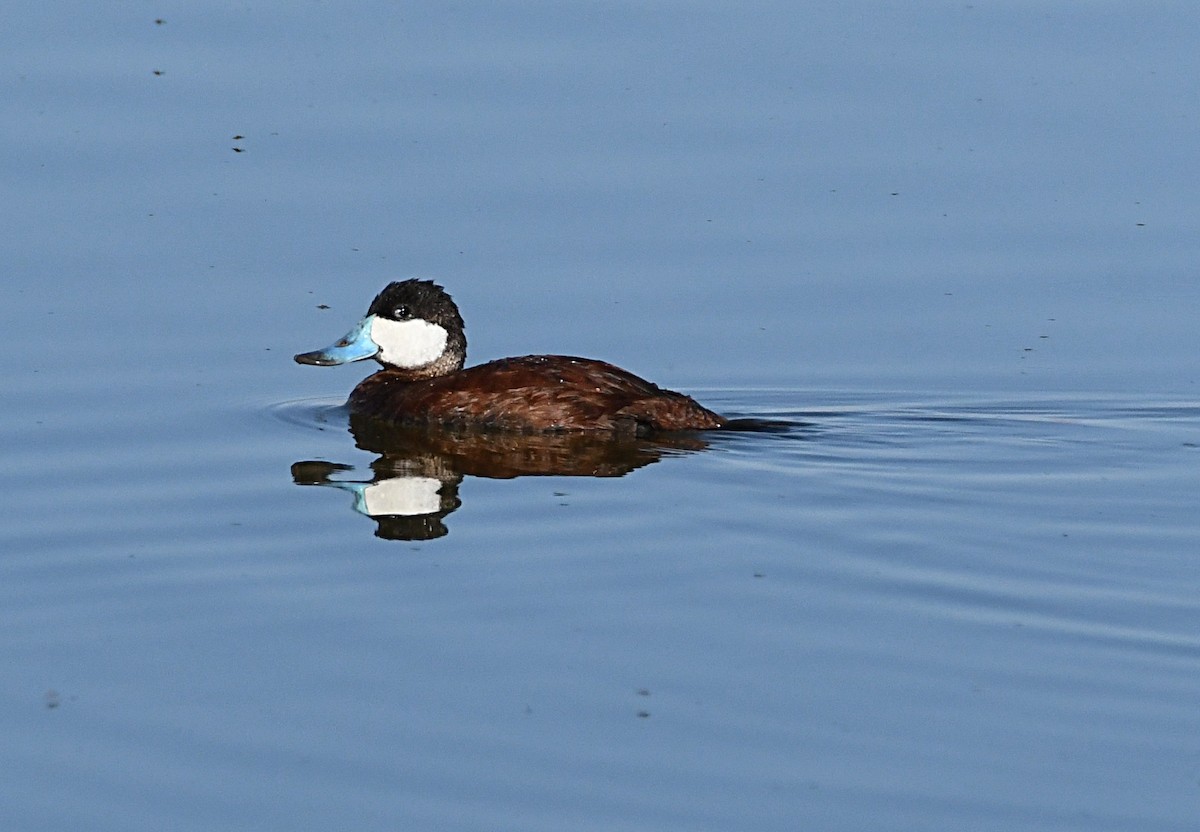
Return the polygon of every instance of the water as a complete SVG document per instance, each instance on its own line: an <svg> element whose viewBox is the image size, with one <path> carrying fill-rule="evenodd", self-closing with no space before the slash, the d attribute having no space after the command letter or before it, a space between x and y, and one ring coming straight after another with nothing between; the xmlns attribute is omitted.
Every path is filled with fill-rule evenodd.
<svg viewBox="0 0 1200 832"><path fill-rule="evenodd" d="M0 27L5 211L0 315L9 361L0 395L5 461L0 509L0 826L6 829L900 829L1191 830L1200 811L1199 685L1200 432L1194 235L1196 12L1189 4L1136 7L792 4L655 6L181 4L117 10L65 3L12 6ZM726 414L778 422L772 431L718 433L622 448L548 444L481 448L410 446L401 458L357 447L340 403L362 372L295 366L289 357L341 335L389 279L436 276L464 308L472 361L545 350L610 359Z"/></svg>

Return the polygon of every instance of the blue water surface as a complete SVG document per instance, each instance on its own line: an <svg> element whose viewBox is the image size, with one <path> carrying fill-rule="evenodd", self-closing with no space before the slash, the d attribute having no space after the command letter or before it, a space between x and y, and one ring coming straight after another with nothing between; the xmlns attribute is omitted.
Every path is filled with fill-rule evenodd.
<svg viewBox="0 0 1200 832"><path fill-rule="evenodd" d="M889 829L1192 830L1200 813L1200 519L1200 430L1196 200L1200 13L1190 4L887 4L171 3L114 6L11 2L0 13L0 163L5 199L0 317L7 358L0 417L7 463L0 472L0 829L392 829L505 830ZM341 401L368 368L313 369L290 360L345 333L389 279L436 277L463 307L472 360L556 351L608 359L730 415L778 421L776 431L721 433L647 448L624 476L461 476L424 540L354 509L365 489L414 477L355 445ZM312 465L333 466L323 488L304 484Z"/></svg>

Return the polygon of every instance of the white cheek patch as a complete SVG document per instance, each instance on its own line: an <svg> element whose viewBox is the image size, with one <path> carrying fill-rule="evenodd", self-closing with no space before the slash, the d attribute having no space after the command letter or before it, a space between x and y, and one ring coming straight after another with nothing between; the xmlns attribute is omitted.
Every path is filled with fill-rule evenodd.
<svg viewBox="0 0 1200 832"><path fill-rule="evenodd" d="M371 323L370 337L381 350L377 358L385 363L404 368L418 368L429 364L439 358L444 352L448 338L448 332L441 326L419 319L396 321L376 316Z"/></svg>
<svg viewBox="0 0 1200 832"><path fill-rule="evenodd" d="M368 485L361 493L361 512L373 517L394 515L411 516L437 513L441 508L441 497L439 493L442 483L435 478L421 477L396 477Z"/></svg>

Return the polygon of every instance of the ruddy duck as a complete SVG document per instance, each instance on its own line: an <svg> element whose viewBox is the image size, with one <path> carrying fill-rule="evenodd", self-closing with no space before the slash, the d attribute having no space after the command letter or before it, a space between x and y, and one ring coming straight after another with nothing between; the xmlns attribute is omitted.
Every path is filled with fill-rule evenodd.
<svg viewBox="0 0 1200 832"><path fill-rule="evenodd" d="M635 435L658 431L703 430L723 427L727 421L683 394L661 388L629 372L602 361L568 356L538 355L502 359L465 369L466 343L463 320L455 303L442 287L430 281L413 279L389 284L372 302L365 318L340 340L325 349L294 356L297 363L326 366L373 358L384 367L355 386L348 403L352 414L403 424L524 432L591 431Z"/></svg>

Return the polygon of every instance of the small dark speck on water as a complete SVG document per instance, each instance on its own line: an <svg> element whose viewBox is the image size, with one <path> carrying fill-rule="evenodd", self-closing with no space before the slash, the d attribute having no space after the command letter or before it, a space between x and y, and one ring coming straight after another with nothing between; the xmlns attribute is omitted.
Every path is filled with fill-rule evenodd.
<svg viewBox="0 0 1200 832"><path fill-rule="evenodd" d="M44 696L46 709L56 709L61 703L61 698L57 691L53 690L47 690Z"/></svg>
<svg viewBox="0 0 1200 832"><path fill-rule="evenodd" d="M245 136L243 135L238 134L233 136L232 139L236 141L241 140L245 138Z"/></svg>
<svg viewBox="0 0 1200 832"><path fill-rule="evenodd" d="M166 23L165 19L160 18L156 18L153 22L157 25L162 25Z"/></svg>
<svg viewBox="0 0 1200 832"><path fill-rule="evenodd" d="M323 304L318 304L316 308L323 310L326 310L332 308L327 304L325 304L321 303Z"/></svg>
<svg viewBox="0 0 1200 832"><path fill-rule="evenodd" d="M650 713L644 710L640 710L637 712L637 716L644 719L649 717Z"/></svg>
<svg viewBox="0 0 1200 832"><path fill-rule="evenodd" d="M158 76L162 76L164 75L164 71L155 69L157 70L152 71L153 75Z"/></svg>
<svg viewBox="0 0 1200 832"><path fill-rule="evenodd" d="M649 697L651 693L649 689L643 688L639 688L636 692L638 696Z"/></svg>
<svg viewBox="0 0 1200 832"><path fill-rule="evenodd" d="M245 152L243 148L237 147L236 146L231 149L236 153L241 153Z"/></svg>

